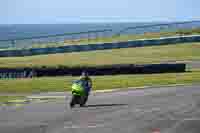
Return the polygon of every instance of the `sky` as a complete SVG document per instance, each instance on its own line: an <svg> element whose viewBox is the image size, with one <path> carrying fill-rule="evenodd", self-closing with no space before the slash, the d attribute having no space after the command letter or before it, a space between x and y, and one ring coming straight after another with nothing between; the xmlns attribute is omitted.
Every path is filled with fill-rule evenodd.
<svg viewBox="0 0 200 133"><path fill-rule="evenodd" d="M105 22L142 22L165 21L183 21L200 20L200 10L199 6L200 4L200 0L97 0L36 0L0 0L0 24L49 24L72 23Z"/></svg>

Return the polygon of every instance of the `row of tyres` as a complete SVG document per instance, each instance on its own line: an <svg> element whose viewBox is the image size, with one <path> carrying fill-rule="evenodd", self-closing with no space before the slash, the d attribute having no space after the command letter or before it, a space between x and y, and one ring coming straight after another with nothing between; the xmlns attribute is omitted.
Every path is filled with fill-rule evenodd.
<svg viewBox="0 0 200 133"><path fill-rule="evenodd" d="M101 66L75 67L67 67L63 66L52 68L34 68L30 69L22 68L21 69L15 68L0 68L0 74L5 74L5 73L9 74L16 73L21 73L25 75L24 77L38 77L57 76L79 76L83 70L87 70L90 74L91 75L109 75L128 74L145 74L160 73L179 72L185 72L186 70L186 64L184 63L161 63L159 64L145 64L141 65L129 64L123 64L105 65Z"/></svg>
<svg viewBox="0 0 200 133"><path fill-rule="evenodd" d="M56 47L41 48L37 48L17 50L1 50L0 53L0 57L6 57L25 56L39 55L46 54L65 53L75 52L90 51L98 50L115 49L122 48L137 47L152 46L156 45L154 46L162 45L179 43L194 42L200 42L200 35L192 35L188 36L182 36L168 37L156 39L150 39L140 40L121 42L106 43L98 44L94 44L76 45L72 45Z"/></svg>
<svg viewBox="0 0 200 133"><path fill-rule="evenodd" d="M36 72L35 74L34 70L30 69L21 69L15 68L17 69L13 68L15 69L9 68L11 69L7 68L0 68L0 79L8 79L23 78L32 78L36 76Z"/></svg>

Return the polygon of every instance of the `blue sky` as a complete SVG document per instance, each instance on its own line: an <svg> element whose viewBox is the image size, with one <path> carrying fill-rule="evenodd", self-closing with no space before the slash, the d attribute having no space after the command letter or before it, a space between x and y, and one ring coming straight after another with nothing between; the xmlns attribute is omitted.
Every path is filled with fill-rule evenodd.
<svg viewBox="0 0 200 133"><path fill-rule="evenodd" d="M0 0L0 24L30 24L37 23L35 24L48 23L70 23L93 22L141 22L164 21L175 21L200 20L200 10L199 6L200 4L200 0L97 0L37 0Z"/></svg>

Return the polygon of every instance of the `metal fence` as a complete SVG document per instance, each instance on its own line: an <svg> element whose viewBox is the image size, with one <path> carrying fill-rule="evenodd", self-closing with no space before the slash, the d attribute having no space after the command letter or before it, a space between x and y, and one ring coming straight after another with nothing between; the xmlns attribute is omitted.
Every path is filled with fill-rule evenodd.
<svg viewBox="0 0 200 133"><path fill-rule="evenodd" d="M95 44L77 45L63 46L59 47L43 48L28 49L12 50L5 50L0 52L0 57L8 57L27 56L38 55L47 54L66 53L74 52L91 51L99 50L114 49L124 48L137 47L153 46L164 45L174 44L178 43L195 42L200 42L200 35L192 35L190 36L172 37L163 38L159 39L149 39L141 40L129 41L119 42L105 43Z"/></svg>
<svg viewBox="0 0 200 133"><path fill-rule="evenodd" d="M183 22L167 23L150 24L146 25L148 24L142 26L128 27L125 28L117 32L116 35L131 34L143 34L147 32L159 32L170 31L174 31L178 29L185 29L200 28L200 21L196 20L198 21L187 21Z"/></svg>
<svg viewBox="0 0 200 133"><path fill-rule="evenodd" d="M0 40L0 53L1 51L2 50L23 49L51 47L74 45L75 44L88 44L93 43L91 44L105 42L105 38L121 36L121 35L132 34L139 34L141 35L146 33L146 32L150 33L155 32L168 31L172 31L175 29L183 29L200 28L200 21L188 21L184 22L168 23L148 24L140 26L130 27L123 28L123 29L119 31L115 31L115 32L111 29L94 30L81 32L71 33L56 34L52 35L39 36L35 36L23 38L19 38L4 40ZM114 42L118 42L121 40L117 40Z"/></svg>
<svg viewBox="0 0 200 133"><path fill-rule="evenodd" d="M0 50L7 49L22 49L38 47L58 46L76 44L80 43L80 41L88 43L89 42L92 40L97 40L104 37L108 37L111 36L112 29L105 29L101 30L94 30L81 32L71 33L67 33L51 35L41 36L35 36L23 38L17 38L10 40L11 39L5 40L0 40Z"/></svg>

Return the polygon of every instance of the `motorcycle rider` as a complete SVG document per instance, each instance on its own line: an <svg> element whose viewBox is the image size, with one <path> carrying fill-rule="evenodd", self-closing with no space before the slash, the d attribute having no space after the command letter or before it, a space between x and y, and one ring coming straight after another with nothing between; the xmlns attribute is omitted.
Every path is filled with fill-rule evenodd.
<svg viewBox="0 0 200 133"><path fill-rule="evenodd" d="M91 89L92 87L92 81L90 77L89 76L88 72L87 71L83 71L80 77L80 81L81 80L83 84L85 89L86 95L88 97Z"/></svg>

